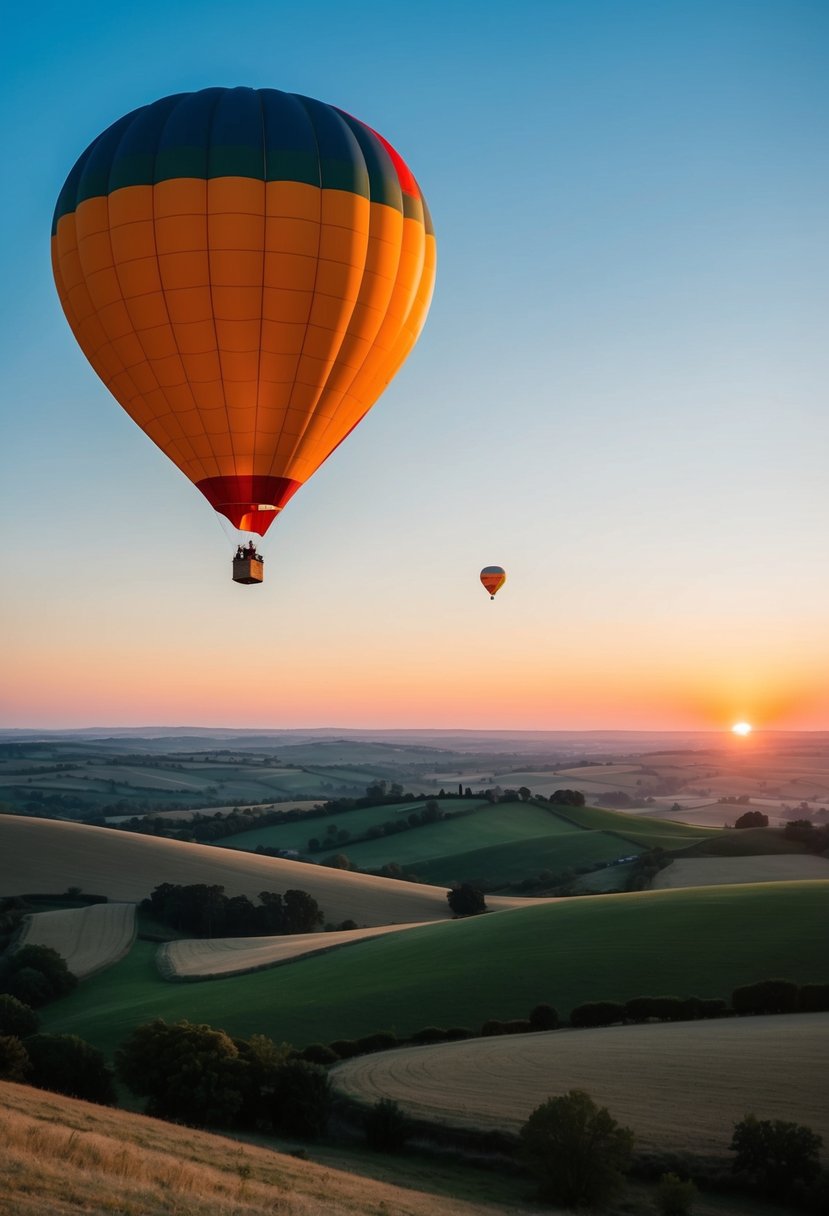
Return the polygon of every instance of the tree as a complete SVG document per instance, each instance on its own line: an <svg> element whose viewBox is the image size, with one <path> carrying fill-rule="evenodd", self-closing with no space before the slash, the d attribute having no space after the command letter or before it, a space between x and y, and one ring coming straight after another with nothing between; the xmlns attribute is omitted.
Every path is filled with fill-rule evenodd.
<svg viewBox="0 0 829 1216"><path fill-rule="evenodd" d="M7 1035L0 1035L0 1080L22 1082L26 1080L31 1067L27 1051L19 1038Z"/></svg>
<svg viewBox="0 0 829 1216"><path fill-rule="evenodd" d="M116 1101L112 1070L108 1067L103 1053L77 1036L37 1034L26 1039L25 1047L31 1063L31 1073L27 1082L36 1087L64 1094L71 1097L106 1105L114 1105Z"/></svg>
<svg viewBox="0 0 829 1216"><path fill-rule="evenodd" d="M484 894L469 883L464 883L454 887L447 893L447 899L453 913L458 917L464 917L476 915L487 911Z"/></svg>
<svg viewBox="0 0 829 1216"><path fill-rule="evenodd" d="M734 829L759 828L763 828L768 827L768 816L759 811L753 810L744 813L735 820Z"/></svg>
<svg viewBox="0 0 829 1216"><path fill-rule="evenodd" d="M7 968L12 976L24 970L33 970L39 972L46 980L49 990L48 999L53 999L72 991L77 984L77 979L68 969L66 962L58 952L48 947L37 945L26 945L14 952L7 961ZM5 985L8 991L13 991L10 980Z"/></svg>
<svg viewBox="0 0 829 1216"><path fill-rule="evenodd" d="M146 1113L164 1118L179 1119L194 1125L229 1124L242 1106L244 1071L240 1063L238 1048L224 1031L183 1021L170 1025L160 1018L136 1028L115 1052L117 1075L135 1094L148 1098Z"/></svg>
<svg viewBox="0 0 829 1216"><path fill-rule="evenodd" d="M556 1009L550 1005L545 1003L534 1007L529 1016L529 1020L532 1030L537 1031L543 1031L556 1029L559 1023L559 1017Z"/></svg>
<svg viewBox="0 0 829 1216"><path fill-rule="evenodd" d="M563 1096L549 1099L534 1110L520 1132L523 1158L538 1181L540 1198L567 1206L587 1206L601 1203L616 1191L631 1160L634 1138L631 1129L619 1126L606 1109L598 1107L585 1091L572 1090Z"/></svg>
<svg viewBox="0 0 829 1216"><path fill-rule="evenodd" d="M799 991L796 984L787 980L772 979L737 988L733 991L731 999L732 1007L738 1015L778 1014L796 1012L799 1004Z"/></svg>
<svg viewBox="0 0 829 1216"><path fill-rule="evenodd" d="M693 1182L689 1180L683 1180L677 1175L673 1173L666 1173L660 1176L655 1195L657 1210L661 1216L687 1216L691 1209L691 1205L696 1194L696 1188Z"/></svg>
<svg viewBox="0 0 829 1216"><path fill-rule="evenodd" d="M49 1002L52 998L52 992L49 982L42 972L30 967L24 967L13 974L4 981L4 986L7 994L12 996L22 1003L33 1008L38 1008Z"/></svg>
<svg viewBox="0 0 829 1216"><path fill-rule="evenodd" d="M275 1129L283 1135L314 1139L325 1133L331 1109L331 1085L326 1069L318 1065L299 1059L285 1061L274 1074L271 1102L271 1116Z"/></svg>
<svg viewBox="0 0 829 1216"><path fill-rule="evenodd" d="M365 1114L364 1121L366 1140L369 1147L378 1152L397 1153L403 1150L410 1132L410 1124L395 1101L388 1099L381 1099Z"/></svg>
<svg viewBox="0 0 829 1216"><path fill-rule="evenodd" d="M568 789L558 789L551 795L549 800L551 804L556 805L574 806L576 807L585 805L585 797L583 793L579 791Z"/></svg>
<svg viewBox="0 0 829 1216"><path fill-rule="evenodd" d="M22 1039L36 1032L39 1025L39 1017L30 1006L12 995L4 994L0 996L0 1036L13 1036Z"/></svg>
<svg viewBox="0 0 829 1216"><path fill-rule="evenodd" d="M820 1152L823 1139L808 1127L791 1122L758 1120L752 1113L735 1125L730 1148L737 1154L732 1169L747 1174L774 1195L782 1195L794 1182L801 1181L808 1183L820 1174Z"/></svg>
<svg viewBox="0 0 829 1216"><path fill-rule="evenodd" d="M531 798L532 792L527 786L522 786L518 788L518 793L521 799L526 802Z"/></svg>

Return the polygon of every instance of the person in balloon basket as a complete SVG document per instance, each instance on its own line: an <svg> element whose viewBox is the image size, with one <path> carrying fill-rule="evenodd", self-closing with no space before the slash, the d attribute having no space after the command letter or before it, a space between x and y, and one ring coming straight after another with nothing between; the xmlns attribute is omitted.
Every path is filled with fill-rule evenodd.
<svg viewBox="0 0 829 1216"><path fill-rule="evenodd" d="M252 541L245 546L240 545L237 547L236 560L252 560L263 561L264 559L258 554Z"/></svg>

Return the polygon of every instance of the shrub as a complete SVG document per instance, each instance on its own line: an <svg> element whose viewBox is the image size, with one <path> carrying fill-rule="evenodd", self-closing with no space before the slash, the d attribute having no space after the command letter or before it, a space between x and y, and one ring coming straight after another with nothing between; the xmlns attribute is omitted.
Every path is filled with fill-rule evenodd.
<svg viewBox="0 0 829 1216"><path fill-rule="evenodd" d="M829 983L825 984L814 984L801 986L799 990L799 999L798 1003L800 1012L824 1012L829 1011Z"/></svg>
<svg viewBox="0 0 829 1216"><path fill-rule="evenodd" d="M463 883L452 888L447 894L447 900L452 911L458 918L481 914L487 911L484 893L470 883Z"/></svg>
<svg viewBox="0 0 829 1216"><path fill-rule="evenodd" d="M464 1040L473 1037L473 1033L468 1027L452 1027L446 1030L446 1037L447 1041L455 1041Z"/></svg>
<svg viewBox="0 0 829 1216"><path fill-rule="evenodd" d="M390 1032L379 1032L362 1037L355 1042L358 1049L358 1054L369 1053L389 1049L398 1046L399 1041L396 1035Z"/></svg>
<svg viewBox="0 0 829 1216"><path fill-rule="evenodd" d="M727 1004L724 999L716 998L700 998L700 1016L703 1018L718 1018L727 1016L729 1012Z"/></svg>
<svg viewBox="0 0 829 1216"><path fill-rule="evenodd" d="M733 1008L738 1015L778 1014L796 1012L798 1007L798 986L790 981L782 980L767 980L734 989L731 1000Z"/></svg>
<svg viewBox="0 0 829 1216"><path fill-rule="evenodd" d="M623 1021L625 1016L625 1008L621 1003L602 1001L598 1002L586 1003L573 1009L570 1015L571 1026L583 1028L605 1026Z"/></svg>
<svg viewBox="0 0 829 1216"><path fill-rule="evenodd" d="M4 994L0 996L0 1036L13 1036L19 1038L24 1038L36 1032L39 1025L39 1018L32 1008L12 995Z"/></svg>
<svg viewBox="0 0 829 1216"><path fill-rule="evenodd" d="M410 1124L395 1101L381 1098L365 1116L364 1125L367 1145L377 1152L394 1153L402 1151L410 1133Z"/></svg>
<svg viewBox="0 0 829 1216"><path fill-rule="evenodd" d="M749 1115L735 1125L730 1148L737 1154L732 1169L747 1174L776 1197L782 1195L795 1182L809 1183L818 1177L820 1170L820 1153L822 1138L807 1127L790 1122L759 1120L753 1115Z"/></svg>
<svg viewBox="0 0 829 1216"><path fill-rule="evenodd" d="M49 982L43 973L33 967L25 967L17 971L7 978L4 984L6 994L14 997L21 1003L32 1008L38 1008L49 1002L52 998L52 991Z"/></svg>
<svg viewBox="0 0 829 1216"><path fill-rule="evenodd" d="M329 1044L330 1049L341 1059L349 1059L361 1054L361 1050L356 1040L336 1040Z"/></svg>
<svg viewBox="0 0 829 1216"><path fill-rule="evenodd" d="M102 1052L74 1035L37 1034L26 1039L25 1045L31 1064L31 1072L27 1082L33 1086L104 1105L114 1105L116 1100L112 1073Z"/></svg>
<svg viewBox="0 0 829 1216"><path fill-rule="evenodd" d="M691 1180L684 1181L677 1175L673 1173L665 1173L660 1177L656 1190L655 1198L657 1210L661 1216L688 1216L696 1191L694 1184Z"/></svg>
<svg viewBox="0 0 829 1216"><path fill-rule="evenodd" d="M737 818L734 824L734 829L759 828L768 828L769 820L767 815L759 811L754 810L746 812Z"/></svg>
<svg viewBox="0 0 829 1216"><path fill-rule="evenodd" d="M283 1135L315 1139L325 1133L331 1109L331 1087L327 1071L318 1065L301 1060L289 1060L276 1070L274 1075L271 1114L275 1129Z"/></svg>
<svg viewBox="0 0 829 1216"><path fill-rule="evenodd" d="M539 1197L566 1206L580 1206L598 1204L610 1197L619 1186L622 1174L630 1164L634 1138L631 1130L618 1125L606 1109L598 1107L585 1091L573 1090L561 1097L551 1098L533 1111L520 1133L523 1158L539 1182Z"/></svg>
<svg viewBox="0 0 829 1216"><path fill-rule="evenodd" d="M418 1044L431 1044L446 1041L448 1033L445 1029L433 1026L421 1028L410 1036L410 1042Z"/></svg>
<svg viewBox="0 0 829 1216"><path fill-rule="evenodd" d="M549 1004L539 1004L530 1012L529 1019L530 1028L535 1031L545 1031L557 1028L559 1021L559 1016L557 1011Z"/></svg>
<svg viewBox="0 0 829 1216"><path fill-rule="evenodd" d="M22 970L31 968L42 974L48 983L50 991L50 999L59 997L73 990L77 985L77 977L70 972L65 961L58 952L48 947L36 945L24 945L21 949L12 954L7 964L12 976Z"/></svg>
<svg viewBox="0 0 829 1216"><path fill-rule="evenodd" d="M298 1053L297 1057L308 1062L324 1066L337 1062L340 1058L339 1054L330 1047L321 1043L315 1043L307 1046Z"/></svg>
<svg viewBox="0 0 829 1216"><path fill-rule="evenodd" d="M504 1033L504 1022L497 1019L490 1019L483 1023L480 1032L481 1036L490 1036L499 1035Z"/></svg>
<svg viewBox="0 0 829 1216"><path fill-rule="evenodd" d="M3 1035L0 1038L0 1079L10 1081L21 1082L25 1081L30 1070L31 1066L28 1053L18 1037Z"/></svg>

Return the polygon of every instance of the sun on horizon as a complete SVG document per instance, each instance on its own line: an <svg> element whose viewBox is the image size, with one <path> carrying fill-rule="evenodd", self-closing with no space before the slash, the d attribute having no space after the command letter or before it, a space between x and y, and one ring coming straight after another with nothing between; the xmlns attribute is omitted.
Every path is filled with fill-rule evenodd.
<svg viewBox="0 0 829 1216"><path fill-rule="evenodd" d="M752 732L752 727L750 723L743 721L741 721L734 724L731 729L734 734L743 737L747 736Z"/></svg>

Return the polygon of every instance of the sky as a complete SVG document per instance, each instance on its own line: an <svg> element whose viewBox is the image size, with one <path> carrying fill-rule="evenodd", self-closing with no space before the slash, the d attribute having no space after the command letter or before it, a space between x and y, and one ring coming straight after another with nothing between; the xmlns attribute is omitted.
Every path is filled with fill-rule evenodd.
<svg viewBox="0 0 829 1216"><path fill-rule="evenodd" d="M417 4L186 0L127 4L19 5L4 20L0 86L7 168L0 226L5 287L0 304L0 541L2 548L0 726L39 728L105 725L452 727L503 729L722 729L741 719L765 729L829 729L829 486L827 386L829 7L821 0L525 0L503 3L424 0ZM65 176L87 143L125 112L173 92L241 84L312 95L359 116L398 147L420 182L435 222L439 266L433 305L416 350L365 420L291 502L264 540L266 583L242 588L229 580L234 534L117 405L78 349L57 301L48 257L51 214ZM509 579L493 603L477 581L483 565L503 564Z"/></svg>

